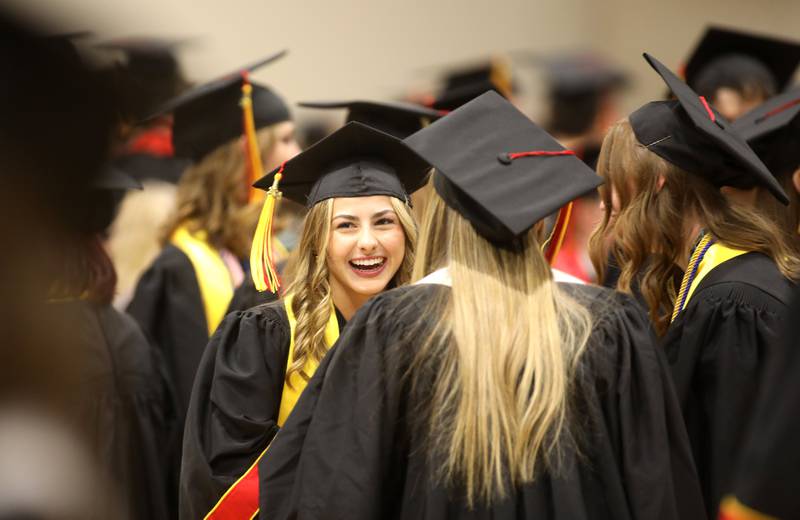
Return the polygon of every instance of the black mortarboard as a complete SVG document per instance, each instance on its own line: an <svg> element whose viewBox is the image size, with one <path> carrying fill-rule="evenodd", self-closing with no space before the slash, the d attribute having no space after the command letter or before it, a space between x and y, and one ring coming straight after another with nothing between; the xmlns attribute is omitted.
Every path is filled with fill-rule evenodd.
<svg viewBox="0 0 800 520"><path fill-rule="evenodd" d="M397 102L349 101L335 101L331 102L302 102L297 105L302 107L324 109L348 109L347 122L356 121L367 125L392 135L398 138L403 139L422 128L443 115L440 111L414 104Z"/></svg>
<svg viewBox="0 0 800 520"><path fill-rule="evenodd" d="M422 186L430 166L401 140L391 135L358 122L350 122L341 128L257 181L253 186L266 190L272 186L276 173L282 173L279 189L286 198L310 207L323 200L336 197L357 197L377 195L388 195L408 202L409 194Z"/></svg>
<svg viewBox="0 0 800 520"><path fill-rule="evenodd" d="M494 59L487 63L474 67L457 70L452 72L447 75L441 92L433 102L432 107L436 109L450 111L456 109L487 91L492 90L505 97L510 96L514 90L513 80L509 65L504 60Z"/></svg>
<svg viewBox="0 0 800 520"><path fill-rule="evenodd" d="M496 92L488 92L406 139L406 143L436 168L434 180L435 189L448 205L470 221L478 233L496 244L514 244L515 239L530 229L536 222L553 213L572 200L595 189L602 181L593 171Z"/></svg>
<svg viewBox="0 0 800 520"><path fill-rule="evenodd" d="M674 101L655 101L645 105L630 115L629 119L637 140L649 150L671 163L689 172L703 177L716 186L727 186L746 188L759 184L765 187L784 203L788 202L786 194L763 163L731 125L702 98L658 60L646 53L644 57L662 78L678 99Z"/></svg>
<svg viewBox="0 0 800 520"><path fill-rule="evenodd" d="M622 87L627 84L628 78L624 72L599 56L588 52L557 55L545 60L547 85L551 95L576 95L599 92L614 88Z"/></svg>
<svg viewBox="0 0 800 520"><path fill-rule="evenodd" d="M564 54L548 58L545 62L550 108L550 115L547 130L557 135L579 135L591 130L600 112L604 97L607 93L625 86L628 80L625 73L597 55L586 52L581 53Z"/></svg>
<svg viewBox="0 0 800 520"><path fill-rule="evenodd" d="M243 134L243 118L241 106L243 77L242 73L249 73L282 57L287 51L282 51L243 68L236 72L191 89L162 106L158 113L174 113L173 140L176 157L182 157L198 160L218 147ZM282 98L267 87L252 83L252 96L253 117L256 129L289 120L291 116L288 107Z"/></svg>
<svg viewBox="0 0 800 520"><path fill-rule="evenodd" d="M121 55L123 59L117 63L113 70L123 99L126 115L136 121L143 119L164 103L178 95L189 86L183 75L175 51L183 42L154 38L128 38L107 41L97 45L101 49L115 51Z"/></svg>
<svg viewBox="0 0 800 520"><path fill-rule="evenodd" d="M744 115L733 123L733 127L748 143L767 166L774 175L781 175L787 173L791 173L800 166L800 87L796 87L771 99L760 106Z"/></svg>
<svg viewBox="0 0 800 520"><path fill-rule="evenodd" d="M790 81L800 61L800 43L779 39L772 37L717 27L709 27L686 64L684 74L687 84L694 88L698 75L705 67L718 58L728 55L745 55L762 63L772 72L779 91L783 90Z"/></svg>

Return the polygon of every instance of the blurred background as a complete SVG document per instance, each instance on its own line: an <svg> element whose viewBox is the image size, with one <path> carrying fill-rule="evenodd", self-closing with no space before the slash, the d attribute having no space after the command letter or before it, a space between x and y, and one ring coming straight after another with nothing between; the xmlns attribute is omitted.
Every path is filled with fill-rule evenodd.
<svg viewBox="0 0 800 520"><path fill-rule="evenodd" d="M401 2L358 0L257 1L253 0L139 0L135 2L100 0L6 0L7 4L48 16L66 30L89 31L94 39L155 36L187 41L178 51L188 78L199 81L219 75L280 48L289 48L289 57L256 73L253 78L269 83L290 102L312 99L362 98L387 99L431 87L443 69L500 53L512 53L523 96L520 102L535 119L542 108L535 58L552 52L590 49L613 61L632 77L631 87L621 102L628 111L662 93L662 83L640 57L645 50L677 69L699 40L705 26L710 23L794 38L800 18L800 3L795 0L672 0L668 2L624 0L499 0L491 1L438 0ZM297 115L301 120L306 112L298 109Z"/></svg>

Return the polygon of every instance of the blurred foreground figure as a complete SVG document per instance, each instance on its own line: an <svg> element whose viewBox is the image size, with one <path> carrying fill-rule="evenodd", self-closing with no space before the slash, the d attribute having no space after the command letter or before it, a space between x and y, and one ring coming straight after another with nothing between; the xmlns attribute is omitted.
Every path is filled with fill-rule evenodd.
<svg viewBox="0 0 800 520"><path fill-rule="evenodd" d="M51 253L59 238L75 230L79 219L72 209L89 204L89 188L105 158L112 132L114 111L112 100L100 81L82 62L72 47L60 39L42 37L43 31L4 13L0 14L0 65L7 73L0 82L0 229L6 246L0 260L0 330L4 331L0 354L0 482L0 517L50 520L94 518L129 518L124 506L115 503L116 489L96 472L96 463L85 448L86 443L65 425L74 424L75 397L89 363L81 339L66 316L54 311L46 301L54 278L50 275L61 267Z"/></svg>
<svg viewBox="0 0 800 520"><path fill-rule="evenodd" d="M120 511L129 512L132 518L167 519L175 517L176 501L172 492L177 475L170 474L171 464L179 452L177 424L172 399L164 377L162 363L157 351L151 348L140 328L132 318L115 310L111 305L116 283L116 274L101 237L110 224L118 201L125 190L142 187L136 180L119 171L109 168L94 182L86 205L73 208L80 219L75 230L61 235L52 245L51 254L56 261L50 293L48 311L65 318L72 326L81 347L77 353L85 358L78 385L72 390L75 394L74 421L90 444L101 466L102 476L118 491Z"/></svg>

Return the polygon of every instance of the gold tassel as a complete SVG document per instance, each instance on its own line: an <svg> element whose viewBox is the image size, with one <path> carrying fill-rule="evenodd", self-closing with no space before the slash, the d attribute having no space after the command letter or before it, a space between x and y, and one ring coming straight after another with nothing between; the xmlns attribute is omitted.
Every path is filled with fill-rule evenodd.
<svg viewBox="0 0 800 520"><path fill-rule="evenodd" d="M263 166L261 160L261 155L258 143L253 113L252 96L252 86L249 81L247 71L242 73L243 80L242 85L242 96L240 104L243 112L243 124L248 173L247 177L248 187L248 199L250 203L261 199L261 191L256 189L252 186L263 173Z"/></svg>
<svg viewBox="0 0 800 520"><path fill-rule="evenodd" d="M285 162L275 175L273 183L267 192L253 240L251 249L250 262L251 273L256 289L261 292L268 290L276 294L280 287L280 283L274 261L272 246L273 239L272 232L272 224L277 200L282 196L278 188L284 168Z"/></svg>

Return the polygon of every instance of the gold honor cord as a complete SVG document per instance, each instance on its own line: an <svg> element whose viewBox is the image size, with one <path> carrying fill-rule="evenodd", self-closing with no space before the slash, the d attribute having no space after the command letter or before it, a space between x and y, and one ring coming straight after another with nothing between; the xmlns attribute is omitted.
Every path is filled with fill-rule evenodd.
<svg viewBox="0 0 800 520"><path fill-rule="evenodd" d="M692 253L689 263L683 277L678 295L674 307L671 319L672 323L683 308L685 303L687 292L692 283L696 274L699 263L713 241L711 234L704 234Z"/></svg>

